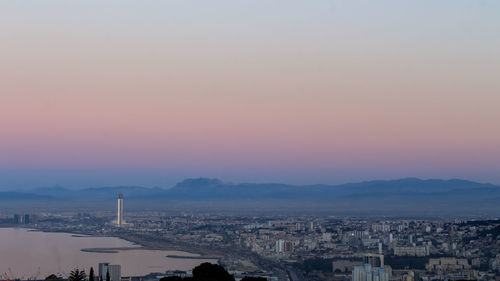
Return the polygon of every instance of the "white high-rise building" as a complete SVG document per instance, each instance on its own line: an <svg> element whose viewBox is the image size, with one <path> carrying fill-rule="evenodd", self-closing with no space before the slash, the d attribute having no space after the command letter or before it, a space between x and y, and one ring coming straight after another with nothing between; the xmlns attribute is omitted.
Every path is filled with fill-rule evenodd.
<svg viewBox="0 0 500 281"><path fill-rule="evenodd" d="M275 249L277 253L283 253L285 250L285 241L280 239L276 241L276 245Z"/></svg>
<svg viewBox="0 0 500 281"><path fill-rule="evenodd" d="M390 277L388 272L386 272L384 268L372 267L372 265L370 264L366 264L362 266L355 266L353 271L352 274L352 281L388 281Z"/></svg>
<svg viewBox="0 0 500 281"><path fill-rule="evenodd" d="M112 265L108 263L99 263L99 280L106 281L106 275L109 274L109 280L112 281L121 281L121 266L119 265Z"/></svg>
<svg viewBox="0 0 500 281"><path fill-rule="evenodd" d="M120 193L118 196L118 202L117 219L116 223L118 226L122 226L124 224L123 209L123 194Z"/></svg>

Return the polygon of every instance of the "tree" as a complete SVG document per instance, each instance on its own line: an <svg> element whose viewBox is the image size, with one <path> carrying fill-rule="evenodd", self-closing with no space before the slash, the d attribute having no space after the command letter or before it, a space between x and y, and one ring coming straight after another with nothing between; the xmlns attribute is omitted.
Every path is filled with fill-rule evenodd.
<svg viewBox="0 0 500 281"><path fill-rule="evenodd" d="M46 280L60 280L60 278L58 278L55 274L51 274L44 279Z"/></svg>
<svg viewBox="0 0 500 281"><path fill-rule="evenodd" d="M167 277L164 277L159 280L160 281L180 281L184 280L184 279L178 276L171 276Z"/></svg>
<svg viewBox="0 0 500 281"><path fill-rule="evenodd" d="M110 281L110 277L109 270L107 270L106 275L106 281Z"/></svg>
<svg viewBox="0 0 500 281"><path fill-rule="evenodd" d="M89 273L89 281L94 281L94 272L93 267L91 267Z"/></svg>
<svg viewBox="0 0 500 281"><path fill-rule="evenodd" d="M222 266L214 264L208 263L203 263L193 269L193 279L196 281L235 281L234 277L227 272Z"/></svg>
<svg viewBox="0 0 500 281"><path fill-rule="evenodd" d="M79 270L78 268L74 268L76 269L72 270L68 278L71 281L84 281L86 277L85 271L83 270Z"/></svg>

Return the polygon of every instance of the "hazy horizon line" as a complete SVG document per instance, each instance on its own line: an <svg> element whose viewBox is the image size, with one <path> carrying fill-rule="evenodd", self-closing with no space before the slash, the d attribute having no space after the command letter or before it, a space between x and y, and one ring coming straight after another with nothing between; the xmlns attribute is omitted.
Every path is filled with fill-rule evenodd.
<svg viewBox="0 0 500 281"><path fill-rule="evenodd" d="M302 187L322 185L327 186L338 186L374 182L388 182L414 179L421 181L431 181L435 180L440 181L464 181L487 185L500 186L499 184L483 181L474 180L463 178L458 178L412 177L386 178L376 178L367 180L347 181L340 183L321 183L319 182L307 184L301 184L284 182L266 181L226 181L217 177L209 177L199 176L197 177L187 177L178 181L172 185L158 185L122 184L110 185L104 184L78 188L79 187L70 187L66 185L57 184L51 185L43 185L30 187L26 187L21 189L9 189L4 187L0 187L0 191L7 192L29 191L46 188L60 188L70 190L78 190L93 189L106 188L129 187L137 187L151 189L157 188L164 189L169 189L174 187L178 184L188 180L216 180L220 181L224 184L231 185L253 184L266 185L266 184L273 185L304 186Z"/></svg>

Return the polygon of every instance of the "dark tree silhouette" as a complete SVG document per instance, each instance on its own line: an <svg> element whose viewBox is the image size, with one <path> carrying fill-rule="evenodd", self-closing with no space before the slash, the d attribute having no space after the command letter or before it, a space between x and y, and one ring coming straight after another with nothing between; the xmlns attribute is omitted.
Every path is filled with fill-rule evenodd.
<svg viewBox="0 0 500 281"><path fill-rule="evenodd" d="M106 281L110 281L110 277L109 270L107 270L106 275Z"/></svg>
<svg viewBox="0 0 500 281"><path fill-rule="evenodd" d="M94 272L93 267L91 267L89 273L89 281L94 281Z"/></svg>
<svg viewBox="0 0 500 281"><path fill-rule="evenodd" d="M193 269L193 279L196 281L235 281L234 277L227 272L222 266L214 264L208 263L203 263Z"/></svg>
<svg viewBox="0 0 500 281"><path fill-rule="evenodd" d="M163 277L158 281L235 281L235 278L231 275L221 266L216 264L207 263L203 263L193 269L193 277L187 277L183 278L176 276ZM247 276L242 279L242 281L267 281L267 279L262 277L253 277Z"/></svg>
<svg viewBox="0 0 500 281"><path fill-rule="evenodd" d="M164 277L159 280L160 281L181 281L186 280L178 276L170 276L168 277Z"/></svg>
<svg viewBox="0 0 500 281"><path fill-rule="evenodd" d="M247 277L249 276L245 277L240 281L267 281L267 279L263 277Z"/></svg>
<svg viewBox="0 0 500 281"><path fill-rule="evenodd" d="M61 279L59 278L54 274L52 274L48 276L44 279L48 281L49 280L57 280Z"/></svg>
<svg viewBox="0 0 500 281"><path fill-rule="evenodd" d="M78 268L74 268L76 269L72 270L68 278L69 280L70 281L84 281L86 277L85 271L83 270L79 270Z"/></svg>

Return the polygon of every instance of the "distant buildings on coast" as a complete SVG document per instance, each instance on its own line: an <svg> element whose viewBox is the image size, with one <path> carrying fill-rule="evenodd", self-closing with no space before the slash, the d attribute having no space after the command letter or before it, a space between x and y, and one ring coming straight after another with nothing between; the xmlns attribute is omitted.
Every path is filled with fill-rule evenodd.
<svg viewBox="0 0 500 281"><path fill-rule="evenodd" d="M34 224L38 222L38 217L35 215L27 213L23 213L25 214L15 214L9 217L4 217L0 219L0 223L10 225L29 225Z"/></svg>

